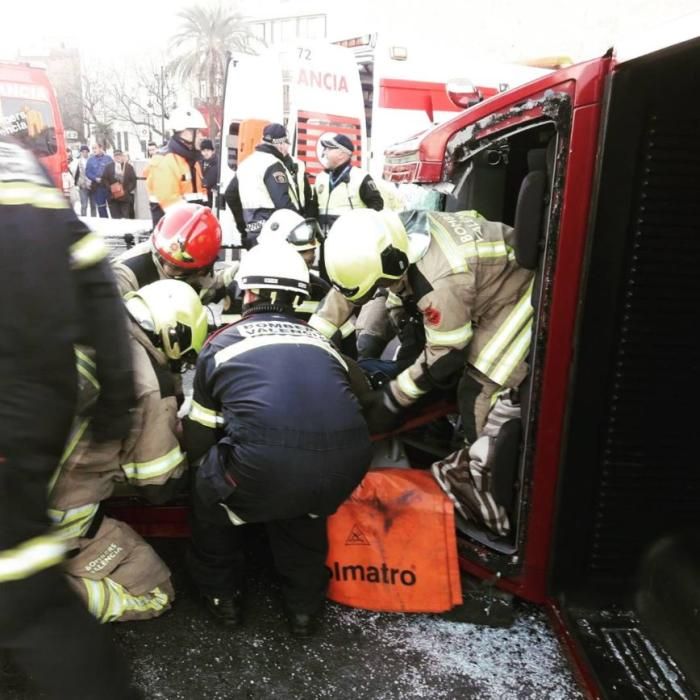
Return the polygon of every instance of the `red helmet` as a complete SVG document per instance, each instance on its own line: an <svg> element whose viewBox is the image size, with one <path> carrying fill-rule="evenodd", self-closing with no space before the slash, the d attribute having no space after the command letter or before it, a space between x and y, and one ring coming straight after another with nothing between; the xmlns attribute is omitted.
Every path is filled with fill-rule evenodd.
<svg viewBox="0 0 700 700"><path fill-rule="evenodd" d="M197 269L209 267L217 258L221 246L222 234L219 222L209 208L198 204L183 203L170 207L158 223L152 235L152 244L155 251L165 261L176 267L183 269Z"/></svg>

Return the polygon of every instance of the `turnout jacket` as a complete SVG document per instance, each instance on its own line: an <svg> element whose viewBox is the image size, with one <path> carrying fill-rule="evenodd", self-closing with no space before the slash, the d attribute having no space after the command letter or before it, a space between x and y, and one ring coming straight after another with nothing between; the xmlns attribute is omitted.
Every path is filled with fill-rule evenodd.
<svg viewBox="0 0 700 700"><path fill-rule="evenodd" d="M413 364L398 375L388 387L389 396L399 406L408 406L433 387L442 385L461 368L465 360L500 386L517 386L527 374L526 356L529 349L533 312L530 299L533 272L522 268L516 263L513 248L513 229L505 224L488 221L473 212L425 212L423 231L411 234L411 249L425 251L411 264L405 276L389 288L387 305L392 313L405 302L415 303L422 314L425 337L425 347ZM353 305L334 288L309 323L330 338L353 312ZM421 242L420 238L427 235L429 240Z"/></svg>
<svg viewBox="0 0 700 700"><path fill-rule="evenodd" d="M197 360L192 407L184 425L186 445L193 461L202 456L197 482L205 503L226 502L244 522L290 518L307 514L326 515L332 513L360 481L369 464L371 452L368 429L350 384L347 362L322 335L294 316L271 312L246 314L243 319L212 336Z"/></svg>
<svg viewBox="0 0 700 700"><path fill-rule="evenodd" d="M144 241L121 254L112 263L119 290L122 295L135 291L148 284L163 279L168 279L161 266L155 260L151 241ZM208 274L187 278L187 282L198 292L203 303L207 304L221 300L227 293L227 289L232 282L239 266L239 261L234 261Z"/></svg>
<svg viewBox="0 0 700 700"><path fill-rule="evenodd" d="M318 202L319 220L324 230L328 230L337 218L348 211L359 208L369 208L380 212L384 207L384 201L380 192L371 175L361 168L352 166L349 162L340 166L333 171L323 171L316 176L315 187Z"/></svg>
<svg viewBox="0 0 700 700"><path fill-rule="evenodd" d="M12 142L0 139L0 259L2 292L0 302L0 458L0 583L26 578L57 563L64 549L48 532L49 522L46 515L47 489L52 471L58 463L75 409L77 386L74 345L82 341L96 350L96 377L104 389L92 412L102 440L121 438L128 430L130 410L134 400L131 365L125 329L125 314L107 259L107 250L101 237L88 229L78 218L31 153Z"/></svg>

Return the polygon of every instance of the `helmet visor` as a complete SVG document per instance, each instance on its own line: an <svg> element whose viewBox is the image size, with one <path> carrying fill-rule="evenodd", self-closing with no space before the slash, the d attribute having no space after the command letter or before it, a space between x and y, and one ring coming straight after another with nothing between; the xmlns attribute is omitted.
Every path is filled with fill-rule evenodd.
<svg viewBox="0 0 700 700"><path fill-rule="evenodd" d="M323 236L321 229L317 221L311 218L307 218L295 226L290 232L287 237L287 241L294 246L303 246L316 245L322 242Z"/></svg>

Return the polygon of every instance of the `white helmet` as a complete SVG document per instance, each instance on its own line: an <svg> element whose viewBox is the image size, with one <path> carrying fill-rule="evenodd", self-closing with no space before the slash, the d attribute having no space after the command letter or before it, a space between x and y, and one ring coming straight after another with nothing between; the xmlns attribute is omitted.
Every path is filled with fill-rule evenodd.
<svg viewBox="0 0 700 700"><path fill-rule="evenodd" d="M304 297L309 297L310 293L309 273L305 262L292 246L284 242L268 242L260 243L243 255L236 278L239 288L243 290L272 290L292 292Z"/></svg>
<svg viewBox="0 0 700 700"><path fill-rule="evenodd" d="M262 227L258 242L286 242L292 245L299 252L316 249L322 236L317 220L311 218L305 219L295 211L288 209L281 209L274 212Z"/></svg>
<svg viewBox="0 0 700 700"><path fill-rule="evenodd" d="M205 120L202 114L192 106L175 107L170 113L169 122L169 127L172 131L177 132L187 129L203 129L207 127Z"/></svg>
<svg viewBox="0 0 700 700"><path fill-rule="evenodd" d="M183 359L193 362L203 345L208 332L207 315L197 294L192 287L183 281L171 280L159 280L130 293L125 297L127 310L140 327L158 337L159 345L167 357L173 360Z"/></svg>

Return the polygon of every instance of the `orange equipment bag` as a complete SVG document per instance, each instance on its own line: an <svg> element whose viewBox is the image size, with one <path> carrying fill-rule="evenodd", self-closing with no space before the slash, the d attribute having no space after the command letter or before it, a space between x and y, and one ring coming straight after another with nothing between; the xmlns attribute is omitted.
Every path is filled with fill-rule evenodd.
<svg viewBox="0 0 700 700"><path fill-rule="evenodd" d="M429 472L411 469L389 468L370 471L351 495L328 520L329 553L327 563L331 578L327 595L329 599L349 606L379 611L412 612L444 612L463 602L457 554L453 504L436 483Z"/></svg>

